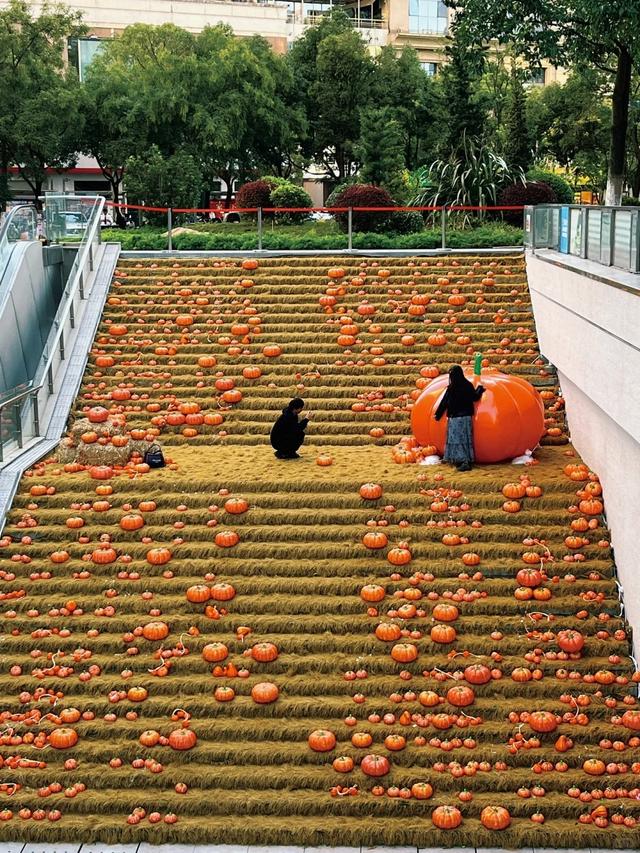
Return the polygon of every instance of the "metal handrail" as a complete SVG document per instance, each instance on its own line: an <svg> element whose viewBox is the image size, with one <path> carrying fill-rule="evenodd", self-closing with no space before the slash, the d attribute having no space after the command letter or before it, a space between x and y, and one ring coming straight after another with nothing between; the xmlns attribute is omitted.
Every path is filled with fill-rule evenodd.
<svg viewBox="0 0 640 853"><path fill-rule="evenodd" d="M61 360L65 359L64 338L65 324L69 318L73 329L75 319L71 313L74 303L74 298L79 292L81 300L85 299L83 273L85 264L88 257L90 269L93 269L93 242L97 238L100 243L101 216L105 198L99 195L93 201L88 224L71 270L63 296L66 300L64 306L60 305L53 323L56 331L52 339L47 341L35 379L30 381L30 386L18 392L8 399L0 402L0 418L4 409L11 405L16 409L30 397L33 403L34 435L40 436L38 402L38 393L48 383L49 395L53 394L53 382L52 365L56 352L60 353ZM3 443L0 435L0 462L3 462ZM18 444L22 448L22 431L19 423L19 437Z"/></svg>
<svg viewBox="0 0 640 853"><path fill-rule="evenodd" d="M6 214L0 226L0 243L5 240L6 234L13 220L17 215L18 211L27 209L33 214L35 227L35 231L37 232L37 209L33 203L24 203L15 206Z"/></svg>
<svg viewBox="0 0 640 853"><path fill-rule="evenodd" d="M20 400L27 394L35 390L33 380L30 380L20 392L14 393L11 397L5 398L0 397L0 412L6 407Z"/></svg>
<svg viewBox="0 0 640 853"><path fill-rule="evenodd" d="M0 269L0 276L4 275L12 253L11 251L4 252L9 247L18 242L18 240L9 240L9 234L10 230L20 212L28 211L32 219L31 225L33 233L31 238L36 240L38 227L37 210L33 204L26 203L15 206L7 213L0 228L0 264L2 265Z"/></svg>
<svg viewBox="0 0 640 853"><path fill-rule="evenodd" d="M92 252L92 240L96 233L100 234L100 219L105 199L101 195L95 199L90 216L90 227L86 230L69 274L69 282L65 288L66 298L66 303L61 316L53 319L58 328L51 345L50 353L44 365L41 369L42 381L41 388L44 381L44 377L51 365L52 360L63 333L64 325L69 313L76 290L80 289L81 296L84 300L84 284L81 273L83 264L87 254ZM44 357L50 341L46 341Z"/></svg>

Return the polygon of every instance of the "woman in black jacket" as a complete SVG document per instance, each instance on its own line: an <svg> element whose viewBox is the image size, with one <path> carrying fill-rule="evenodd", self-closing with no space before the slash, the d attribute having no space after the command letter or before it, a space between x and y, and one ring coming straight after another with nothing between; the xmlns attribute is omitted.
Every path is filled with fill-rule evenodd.
<svg viewBox="0 0 640 853"><path fill-rule="evenodd" d="M485 390L481 384L476 387L465 377L461 366L455 365L449 369L449 385L435 413L435 419L439 421L446 411L448 418L447 433L444 460L455 464L460 471L470 471L474 460L472 419L474 412L474 405L481 397Z"/></svg>
<svg viewBox="0 0 640 853"><path fill-rule="evenodd" d="M309 422L309 417L300 420L298 416L303 411L304 401L300 398L294 398L282 411L271 430L270 437L271 444L275 451L275 456L280 459L293 459L300 458L297 451L304 441L305 436L304 432Z"/></svg>

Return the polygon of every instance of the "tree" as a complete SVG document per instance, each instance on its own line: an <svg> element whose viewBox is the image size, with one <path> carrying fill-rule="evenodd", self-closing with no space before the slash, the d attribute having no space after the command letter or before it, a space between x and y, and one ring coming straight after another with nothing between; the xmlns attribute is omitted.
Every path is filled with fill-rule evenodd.
<svg viewBox="0 0 640 853"><path fill-rule="evenodd" d="M375 59L373 80L371 90L371 103L377 107L389 109L394 120L399 124L404 144L404 158L407 169L413 170L425 160L433 159L444 122L445 110L438 84L421 68L417 52L407 45L398 53L393 45L388 45L382 49Z"/></svg>
<svg viewBox="0 0 640 853"><path fill-rule="evenodd" d="M178 151L171 155L163 155L157 146L153 145L146 154L128 158L126 163L127 175L127 193L132 201L154 207L194 207L197 203L201 189L202 176L195 158L184 151Z"/></svg>
<svg viewBox="0 0 640 853"><path fill-rule="evenodd" d="M532 154L526 115L526 97L520 74L514 63L511 73L509 91L504 113L505 135L504 147L503 149L505 158L511 167L519 167L526 171L532 163Z"/></svg>
<svg viewBox="0 0 640 853"><path fill-rule="evenodd" d="M356 152L362 164L360 175L363 183L385 187L395 200L399 200L403 190L402 179L402 172L405 166L404 157L405 146L400 123L394 118L392 110L388 107L379 108L369 107L361 112L361 137Z"/></svg>
<svg viewBox="0 0 640 853"><path fill-rule="evenodd" d="M455 33L464 43L472 45L483 44L488 37L512 44L514 49L534 65L539 65L542 59L548 59L556 65L569 66L586 62L608 74L613 85L606 204L618 204L621 198L624 175L632 69L640 58L640 0L605 3L599 0L489 0L445 0L449 6L456 6Z"/></svg>
<svg viewBox="0 0 640 853"><path fill-rule="evenodd" d="M505 139L504 116L510 88L511 73L506 64L504 54L499 54L496 58L485 63L483 73L478 83L477 90L477 96L485 115L485 129L484 136L487 143L497 150L503 150Z"/></svg>
<svg viewBox="0 0 640 853"><path fill-rule="evenodd" d="M66 40L83 34L80 12L70 12L66 7L43 5L38 16L34 18L29 4L23 0L10 0L0 12L0 91L4 92L0 104L0 207L4 208L9 196L8 187L8 169L16 161L18 140L18 118L23 104L38 95L43 78L51 72L61 72Z"/></svg>
<svg viewBox="0 0 640 853"><path fill-rule="evenodd" d="M592 69L581 69L571 74L564 85L554 84L531 92L527 100L527 116L532 138L536 139L536 161L550 159L574 173L578 177L586 178L595 187L602 191L606 185L611 116L611 111L605 104L604 74Z"/></svg>
<svg viewBox="0 0 640 853"><path fill-rule="evenodd" d="M32 190L37 208L41 210L43 190L48 168L67 169L75 164L80 146L83 117L78 79L74 72L63 74L43 67L38 74L40 87L18 103L13 132L15 141L14 157L20 174Z"/></svg>
<svg viewBox="0 0 640 853"><path fill-rule="evenodd" d="M326 177L337 183L356 173L359 165L355 151L360 135L360 110L371 102L374 66L361 36L353 28L349 18L341 9L335 9L324 17L318 26L311 27L293 45L287 59L299 91L299 99L307 115L308 131L302 153L324 168Z"/></svg>
<svg viewBox="0 0 640 853"><path fill-rule="evenodd" d="M230 204L234 180L243 179L261 167L286 173L288 153L304 130L304 119L299 108L287 106L294 88L293 79L283 57L276 55L261 37L238 39L227 25L208 27L196 35L169 24L158 27L139 24L128 28L119 39L110 42L88 71L86 90L90 113L84 150L96 157L116 196L124 176L124 162L129 155L140 156L153 144L167 158L179 151L188 151L198 161L206 187L219 176L227 182Z"/></svg>
<svg viewBox="0 0 640 853"><path fill-rule="evenodd" d="M484 66L484 53L480 48L465 46L459 39L455 38L445 49L449 59L442 72L441 84L446 96L448 112L441 150L444 156L454 155L463 149L463 137L484 137L485 115L476 91Z"/></svg>
<svg viewBox="0 0 640 853"><path fill-rule="evenodd" d="M205 176L209 179L220 175L228 185L227 202L231 201L233 180L243 180L265 167L279 174L291 172L293 152L296 147L296 140L305 134L305 120L301 108L293 102L294 81L291 71L284 58L274 53L262 37L236 38L230 28L219 25L206 28L197 38L198 65L190 96L193 112L190 135L190 141L201 160Z"/></svg>

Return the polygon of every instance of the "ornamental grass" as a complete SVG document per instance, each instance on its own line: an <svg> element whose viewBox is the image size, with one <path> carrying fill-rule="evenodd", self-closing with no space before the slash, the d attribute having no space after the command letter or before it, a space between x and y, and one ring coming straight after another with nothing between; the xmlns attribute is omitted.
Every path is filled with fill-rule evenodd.
<svg viewBox="0 0 640 853"><path fill-rule="evenodd" d="M0 610L2 614L0 839L47 843L270 844L352 846L626 848L639 847L637 684L597 476L582 464L571 445L555 372L539 353L522 257L450 256L438 259L285 258L250 264L209 259L120 261L59 453L26 471L0 537ZM394 461L394 446L410 435L409 409L429 376L470 361L478 350L491 366L527 379L543 394L546 432L530 466L481 465L467 473ZM268 443L269 429L282 407L296 395L314 412L300 461L277 462ZM430 638L436 604L456 604L455 641L443 644ZM514 513L504 512L503 486L523 479L543 490ZM430 815L440 805L457 806L463 821L454 829L436 829ZM482 824L482 809L498 805L508 808L512 824L499 832ZM389 774L372 779L359 766L368 752L389 759ZM140 455L155 440L163 446L168 467L148 471ZM184 725L198 737L192 748L176 752L164 740ZM333 731L336 747L315 753L307 742L314 730ZM77 733L76 745L54 750L48 734L66 727ZM258 705L251 690L262 681L278 686L277 701ZM446 697L453 684L473 689L471 703L459 708ZM576 653L563 651L558 634L567 629L585 642ZM257 661L250 650L260 642L276 644L276 660ZM405 642L416 646L416 660L397 663L390 651ZM551 711L550 731L537 732L530 724L532 711ZM539 570L541 580L523 591L515 575L522 569ZM141 629L152 621L166 624L164 639L145 640ZM227 647L218 663L204 661L202 649L213 642ZM372 530L387 535L385 548L368 549L362 538ZM364 500L359 487L368 481L383 486L380 499ZM194 603L186 597L190 586L223 595ZM235 515L224 508L229 497L245 498L248 511ZM410 553L406 565L392 565L387 554L399 546ZM353 758L354 770L340 774L331 764L339 755ZM430 799L416 799L410 788L426 781L434 788ZM401 633L395 642L377 639L380 622ZM363 601L367 584L382 587L379 601ZM371 747L353 746L354 732L371 734ZM589 776L583 764L601 758L604 772ZM433 511L434 495L450 495L445 512ZM224 530L238 534L230 548L215 542ZM446 345L431 346L426 337L442 328ZM388 749L387 735L403 735L404 749ZM454 533L469 540L446 546L442 536ZM486 677L476 684L471 667L477 664Z"/></svg>

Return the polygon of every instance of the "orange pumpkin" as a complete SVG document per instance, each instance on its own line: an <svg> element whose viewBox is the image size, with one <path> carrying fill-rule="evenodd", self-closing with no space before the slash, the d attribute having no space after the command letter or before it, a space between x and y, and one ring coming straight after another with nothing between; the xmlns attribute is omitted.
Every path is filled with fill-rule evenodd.
<svg viewBox="0 0 640 853"><path fill-rule="evenodd" d="M544 432L544 404L534 387L519 377L485 369L480 377L475 379L470 371L466 371L467 378L483 385L487 390L476 405L473 419L475 459L480 463L499 462L523 454L525 450L535 448ZM435 411L448 385L448 374L436 378L425 388L411 410L411 422L413 434L421 445L433 444L443 456L446 439L446 417L437 422L434 418Z"/></svg>
<svg viewBox="0 0 640 853"><path fill-rule="evenodd" d="M279 694L279 690L277 686L270 682L260 682L253 686L251 690L251 696L254 702L258 704L270 704L277 700Z"/></svg>

